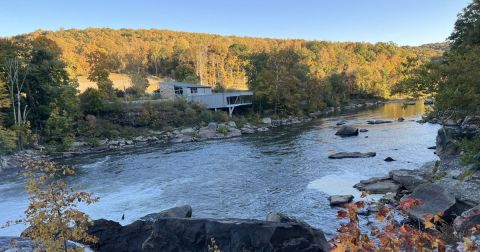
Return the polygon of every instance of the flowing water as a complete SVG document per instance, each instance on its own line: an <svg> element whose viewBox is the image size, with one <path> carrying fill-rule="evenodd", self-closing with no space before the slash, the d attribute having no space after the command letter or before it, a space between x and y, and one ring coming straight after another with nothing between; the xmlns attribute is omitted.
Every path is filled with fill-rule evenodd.
<svg viewBox="0 0 480 252"><path fill-rule="evenodd" d="M359 194L352 186L360 180L374 176L385 175L389 170L403 168L414 169L426 162L438 158L427 147L434 145L438 125L416 123L425 109L422 103L405 107L398 103L390 103L368 110L315 120L305 125L277 128L267 132L231 139L150 147L139 150L105 155L92 155L68 161L80 168L79 174L70 181L77 189L93 192L100 197L99 203L82 209L95 218L107 218L127 224L146 214L185 204L192 205L194 217L227 218L231 217L264 219L268 212L278 211L300 218L331 235L337 228L336 209L329 207L327 196L334 194ZM0 223L21 217L27 203L27 197L22 188L24 181L18 174L9 174L0 178ZM341 120L347 120L347 124L370 130L355 137L342 138L334 135L337 128L336 123ZM330 154L342 151L378 152L374 158L333 160L327 158ZM25 227L19 225L0 230L0 235L18 235ZM372 119L389 119L395 120L392 124L369 125L365 122ZM389 156L397 160L389 163L382 160ZM399 116L406 117L404 122L395 121ZM123 213L126 220L120 220Z"/></svg>

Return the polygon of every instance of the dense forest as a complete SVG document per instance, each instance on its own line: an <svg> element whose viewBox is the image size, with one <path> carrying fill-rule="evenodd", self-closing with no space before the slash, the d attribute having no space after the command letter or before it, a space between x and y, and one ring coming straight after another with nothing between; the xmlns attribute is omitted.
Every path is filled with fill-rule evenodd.
<svg viewBox="0 0 480 252"><path fill-rule="evenodd" d="M440 59L433 59L427 62L421 62L414 60L409 60L405 65L404 78L392 89L396 92L418 96L425 95L430 95L436 97L435 108L432 115L447 118L462 118L468 115L477 115L480 111L480 9L480 0L475 0L469 4L459 16L455 24L453 32L449 38L451 44L449 50L444 53Z"/></svg>
<svg viewBox="0 0 480 252"><path fill-rule="evenodd" d="M60 144L65 150L77 136L92 137L114 137L122 134L123 126L161 128L201 122L223 117L199 107L179 102L154 107L146 105L136 110L142 114L142 121L119 126L119 117L124 116L129 108L117 104L129 99L144 99L149 77L153 76L187 82L196 82L212 86L217 90L249 88L255 92L253 113L269 112L280 115L302 114L358 99L391 98L392 87L409 77L409 61L421 65L440 55L440 51L429 47L400 47L392 43L367 43L290 40L225 36L159 30L93 29L81 30L38 31L0 40L0 102L2 114L2 141L7 150L35 142ZM113 73L127 74L131 79L133 86L123 90L116 89L109 76ZM83 76L96 83L97 88L89 88L78 94L78 76Z"/></svg>

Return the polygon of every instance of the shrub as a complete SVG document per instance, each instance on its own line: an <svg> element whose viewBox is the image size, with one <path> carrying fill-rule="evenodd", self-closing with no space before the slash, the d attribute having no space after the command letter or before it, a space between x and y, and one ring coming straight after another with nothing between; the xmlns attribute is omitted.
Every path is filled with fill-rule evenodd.
<svg viewBox="0 0 480 252"><path fill-rule="evenodd" d="M26 233L29 238L40 243L45 247L46 251L68 251L67 244L68 241L81 241L87 243L91 243L96 242L96 238L87 233L87 227L91 221L89 216L77 209L77 204L83 204L88 205L97 202L99 198L93 197L93 193L81 192L76 192L71 188L69 188L64 178L66 176L72 176L76 173L72 167L66 166L60 166L53 162L43 161L29 161L24 164L25 170L24 175L28 180L25 186L30 200L29 205L26 210L24 219L15 222L23 222L30 225Z"/></svg>
<svg viewBox="0 0 480 252"><path fill-rule="evenodd" d="M222 111L218 111L213 113L213 121L218 122L225 122L229 120L229 118L226 112Z"/></svg>
<svg viewBox="0 0 480 252"><path fill-rule="evenodd" d="M480 164L480 134L477 134L476 136L471 139L464 139L461 143L460 145L463 152L462 161L467 164L473 163Z"/></svg>
<svg viewBox="0 0 480 252"><path fill-rule="evenodd" d="M104 110L104 106L103 99L101 94L97 89L91 88L87 88L84 92L79 95L80 103L80 107L83 113L86 114L97 114Z"/></svg>
<svg viewBox="0 0 480 252"><path fill-rule="evenodd" d="M230 131L229 127L227 126L223 126L218 128L217 127L217 132L223 134L223 135L227 135Z"/></svg>
<svg viewBox="0 0 480 252"><path fill-rule="evenodd" d="M203 112L202 110L198 116L200 121L207 123L212 121L213 116L211 111L207 110L203 110Z"/></svg>
<svg viewBox="0 0 480 252"><path fill-rule="evenodd" d="M17 135L15 131L3 128L0 128L0 153L9 153L16 149L17 145L16 146L17 139Z"/></svg>

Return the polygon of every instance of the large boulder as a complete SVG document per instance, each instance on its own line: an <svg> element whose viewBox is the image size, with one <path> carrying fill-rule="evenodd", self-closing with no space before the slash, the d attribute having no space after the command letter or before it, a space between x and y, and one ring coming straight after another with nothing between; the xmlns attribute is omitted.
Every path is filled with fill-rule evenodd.
<svg viewBox="0 0 480 252"><path fill-rule="evenodd" d="M339 128L335 134L335 135L344 136L357 136L359 133L359 129L351 126L342 126L340 129Z"/></svg>
<svg viewBox="0 0 480 252"><path fill-rule="evenodd" d="M153 222L161 218L191 218L192 214L192 207L189 205L185 205L183 206L175 207L173 208L162 211L163 212L149 214L145 216L140 218L140 220Z"/></svg>
<svg viewBox="0 0 480 252"><path fill-rule="evenodd" d="M467 234L471 228L473 228L479 225L480 225L480 205L477 206L468 210L464 212L459 216L455 218L453 225L455 231L459 234Z"/></svg>
<svg viewBox="0 0 480 252"><path fill-rule="evenodd" d="M223 251L329 251L329 245L322 231L313 228L301 222L295 222L293 218L287 223L255 220L235 219L216 220L212 219L164 218L160 218L153 223L140 221L124 226L112 221L101 220L95 221L93 226L89 229L89 233L98 237L98 242L91 247L97 251L118 251L122 252L133 251L186 251L208 251L208 246L213 244L212 240Z"/></svg>
<svg viewBox="0 0 480 252"><path fill-rule="evenodd" d="M377 153L373 152L362 153L360 152L340 152L331 155L327 157L331 159L337 159L354 158L362 158L375 157Z"/></svg>
<svg viewBox="0 0 480 252"><path fill-rule="evenodd" d="M225 220L201 219L173 219L161 219L153 224L153 230L149 236L142 245L142 251L207 251L208 246L215 242L222 252L247 251L329 251L329 246L322 232L299 223L282 223L254 220L229 219Z"/></svg>
<svg viewBox="0 0 480 252"><path fill-rule="evenodd" d="M128 225L123 226L117 222L103 219L95 220L92 225L88 229L88 233L96 237L99 240L93 244L89 244L90 247L96 251L116 251L121 252L142 251L142 244L150 235L153 229L151 222L143 221L136 221Z"/></svg>
<svg viewBox="0 0 480 252"><path fill-rule="evenodd" d="M464 134L460 127L443 127L438 130L436 141L436 152L439 157L443 159L458 155L460 153L459 140L463 138Z"/></svg>
<svg viewBox="0 0 480 252"><path fill-rule="evenodd" d="M415 199L420 200L420 204L409 209L405 210L411 218L422 223L426 215L435 215L442 214L446 220L452 219L456 213L455 212L455 208L456 200L454 195L448 191L443 187L432 183L424 184L419 186L409 195L402 198L402 201L410 199Z"/></svg>
<svg viewBox="0 0 480 252"><path fill-rule="evenodd" d="M207 139L216 138L217 134L217 130L216 125L215 123L215 127L211 126L212 123L210 123L209 126L200 128L198 134L199 138L203 139Z"/></svg>
<svg viewBox="0 0 480 252"><path fill-rule="evenodd" d="M389 173L389 174L393 181L394 181L404 186L407 190L412 191L417 187L422 184L429 183L429 180L426 179L426 175L422 171L416 170L398 169L400 170L394 170Z"/></svg>

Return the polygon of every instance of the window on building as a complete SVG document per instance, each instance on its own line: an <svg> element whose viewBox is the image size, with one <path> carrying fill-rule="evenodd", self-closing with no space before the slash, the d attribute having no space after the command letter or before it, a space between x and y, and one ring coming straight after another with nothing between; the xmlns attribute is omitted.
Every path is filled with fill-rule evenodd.
<svg viewBox="0 0 480 252"><path fill-rule="evenodd" d="M183 88L181 87L174 87L175 94L178 95L183 95Z"/></svg>
<svg viewBox="0 0 480 252"><path fill-rule="evenodd" d="M195 87L191 87L193 88L189 88L191 89L191 93L194 94L198 93L198 89Z"/></svg>

